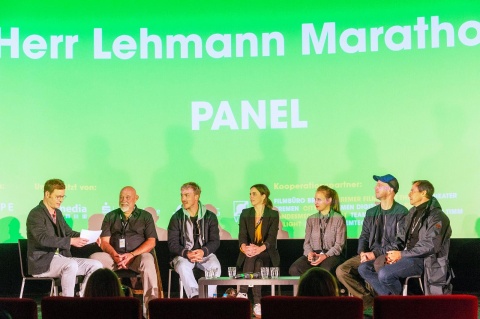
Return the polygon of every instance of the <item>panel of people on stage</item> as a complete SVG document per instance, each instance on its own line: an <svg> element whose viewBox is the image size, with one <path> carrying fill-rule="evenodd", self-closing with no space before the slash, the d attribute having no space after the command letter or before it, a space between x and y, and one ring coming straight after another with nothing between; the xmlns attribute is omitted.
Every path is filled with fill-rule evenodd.
<svg viewBox="0 0 480 319"><path fill-rule="evenodd" d="M337 281L346 288L351 295L361 298L366 309L372 307L374 295L402 294L401 280L410 276L425 276L425 294L443 294L452 292L449 282L448 254L451 232L450 221L435 198L433 185L427 180L414 181L408 194L412 208L408 209L394 200L399 188L398 179L388 174L383 176L374 175L376 197L380 203L366 211L356 255L346 261L346 221L340 210L339 196L334 189L323 185L316 190L314 201L317 212L307 218L303 253L289 268L289 275L301 277L298 295L338 295ZM28 271L33 277L61 277L62 296L74 296L76 275L85 275L84 283L88 283L90 276L99 269L129 269L140 273L143 284L144 314L146 318L148 302L160 296L154 257L151 253L157 241L156 225L150 213L137 207L136 203L139 197L133 187L127 186L120 191L118 208L105 215L98 243L102 251L93 254L88 258L76 258L71 256L70 247L84 247L89 242L68 226L59 208L65 197L65 184L60 179L52 179L45 182L43 198L27 217ZM198 284L193 272L194 268L213 270L215 276L220 276L221 266L215 254L220 245L219 226L216 214L200 203L201 187L193 181L180 186L182 207L172 215L168 227L168 247L171 254L171 265L179 275L188 298L198 298ZM245 273L260 272L261 267L280 265L280 256L276 246L279 226L279 214L272 204L268 187L263 184L255 184L250 189L251 207L243 210L239 220L239 251L237 266ZM261 317L261 286L252 286L253 312L256 317ZM237 298L248 298L248 284L240 287ZM87 295L92 295L93 288L83 284L79 293L82 297L87 286ZM208 295L213 297L217 286L209 286ZM102 279L110 276L104 271Z"/></svg>

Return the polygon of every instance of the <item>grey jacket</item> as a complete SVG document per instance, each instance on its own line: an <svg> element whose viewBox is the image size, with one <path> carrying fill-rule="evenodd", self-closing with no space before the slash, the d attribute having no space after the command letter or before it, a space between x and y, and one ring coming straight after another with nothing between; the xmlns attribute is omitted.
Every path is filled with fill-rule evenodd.
<svg viewBox="0 0 480 319"><path fill-rule="evenodd" d="M451 293L452 287L449 281L453 275L449 266L448 257L450 243L450 239L452 232L449 219L442 209L436 198L432 197L422 215L420 222L419 239L413 248L406 250L407 242L407 231L411 228L413 216L416 210L416 207L411 208L405 220L405 224L399 233L397 240L397 249L401 251L402 258L415 257L420 257L424 258L424 272L425 294L442 294Z"/></svg>
<svg viewBox="0 0 480 319"><path fill-rule="evenodd" d="M328 220L325 231L325 235L321 233L321 213L316 213L308 217L306 223L305 239L303 247L304 249L304 255L306 256L313 251L319 251L323 249L328 250L325 253L328 257L341 255L344 251L346 239L346 226L345 219L340 213L330 210Z"/></svg>

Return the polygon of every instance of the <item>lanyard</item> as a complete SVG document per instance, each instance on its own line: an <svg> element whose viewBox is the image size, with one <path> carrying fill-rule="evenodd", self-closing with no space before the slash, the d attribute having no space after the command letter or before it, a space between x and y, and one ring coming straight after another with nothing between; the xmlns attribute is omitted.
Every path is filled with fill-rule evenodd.
<svg viewBox="0 0 480 319"><path fill-rule="evenodd" d="M263 219L264 215L264 208L262 208L262 214L260 218L256 224L255 227L255 231L261 223Z"/></svg>
<svg viewBox="0 0 480 319"><path fill-rule="evenodd" d="M259 220L256 224L255 227L255 231L257 229L262 222L263 218L263 213L261 217Z"/></svg>
<svg viewBox="0 0 480 319"><path fill-rule="evenodd" d="M121 221L122 226L121 233L121 238L125 238L126 228L128 227L130 219L127 219L125 222L122 218Z"/></svg>
<svg viewBox="0 0 480 319"><path fill-rule="evenodd" d="M328 225L330 218L330 212L329 212L327 217L320 217L319 223L321 243L322 252L325 250L327 250L325 244L325 237L326 229Z"/></svg>

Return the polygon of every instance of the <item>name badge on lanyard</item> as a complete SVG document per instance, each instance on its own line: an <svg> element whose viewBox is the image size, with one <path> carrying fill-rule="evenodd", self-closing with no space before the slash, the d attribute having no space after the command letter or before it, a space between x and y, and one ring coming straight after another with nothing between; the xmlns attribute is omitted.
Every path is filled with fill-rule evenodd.
<svg viewBox="0 0 480 319"><path fill-rule="evenodd" d="M122 231L121 238L119 240L119 248L125 248L126 246L126 241L125 237L126 229L129 223L129 219L126 220L128 221L121 221L122 225Z"/></svg>

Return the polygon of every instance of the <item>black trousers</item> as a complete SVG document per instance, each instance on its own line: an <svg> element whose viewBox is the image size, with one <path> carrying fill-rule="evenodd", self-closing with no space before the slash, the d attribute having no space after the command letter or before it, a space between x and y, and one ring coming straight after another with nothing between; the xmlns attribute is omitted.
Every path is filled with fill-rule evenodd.
<svg viewBox="0 0 480 319"><path fill-rule="evenodd" d="M290 266L289 271L290 276L299 276L301 275L311 268L316 267L321 267L327 270L335 276L335 271L338 265L339 265L345 261L345 258L342 256L334 256L328 257L321 263L317 266L312 266L308 260L307 256L301 256Z"/></svg>
<svg viewBox="0 0 480 319"><path fill-rule="evenodd" d="M259 254L253 257L246 257L243 266L243 273L250 272L256 272L260 273L261 267L270 267L271 261L268 253L266 250ZM256 286L252 287L253 296L254 300L254 304L260 303L262 286ZM243 285L239 287L241 293L248 293L248 285Z"/></svg>

